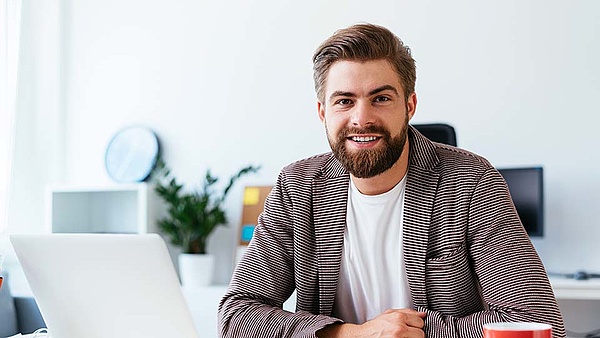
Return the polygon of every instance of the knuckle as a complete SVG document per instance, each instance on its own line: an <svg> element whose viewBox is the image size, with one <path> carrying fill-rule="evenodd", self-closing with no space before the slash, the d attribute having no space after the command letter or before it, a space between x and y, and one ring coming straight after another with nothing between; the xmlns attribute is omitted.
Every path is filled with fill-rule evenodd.
<svg viewBox="0 0 600 338"><path fill-rule="evenodd" d="M398 334L406 333L409 329L409 327L403 323L402 323L395 326L395 330L394 331Z"/></svg>
<svg viewBox="0 0 600 338"><path fill-rule="evenodd" d="M407 319L407 315L405 313L401 312L396 312L395 315L395 319L396 319L403 322Z"/></svg>

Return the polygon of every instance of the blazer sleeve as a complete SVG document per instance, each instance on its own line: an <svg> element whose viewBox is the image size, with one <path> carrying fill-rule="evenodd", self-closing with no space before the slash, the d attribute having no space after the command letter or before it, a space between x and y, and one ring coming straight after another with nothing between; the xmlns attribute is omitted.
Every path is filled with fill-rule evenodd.
<svg viewBox="0 0 600 338"><path fill-rule="evenodd" d="M316 315L306 311L289 312L282 309L283 303L288 299L295 289L293 217L294 213L292 200L285 188L285 176L281 173L265 203L265 210L259 217L252 240L235 270L228 290L219 305L218 322L221 337L316 337L315 332L329 324L339 322L339 319L322 315Z"/></svg>
<svg viewBox="0 0 600 338"><path fill-rule="evenodd" d="M553 338L566 337L562 316L544 267L538 255L521 223L505 183L501 176L494 168L490 168L483 175L474 191L469 208L467 239L468 255L477 279L485 309L464 317L449 316L423 307L416 309L426 312L425 329L427 337L481 337L484 323L505 321L510 322L522 321L547 323L553 326Z"/></svg>

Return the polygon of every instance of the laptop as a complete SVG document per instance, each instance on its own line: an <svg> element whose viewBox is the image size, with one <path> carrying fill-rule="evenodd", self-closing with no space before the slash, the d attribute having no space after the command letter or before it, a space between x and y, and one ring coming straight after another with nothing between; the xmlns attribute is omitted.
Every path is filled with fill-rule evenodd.
<svg viewBox="0 0 600 338"><path fill-rule="evenodd" d="M22 234L10 236L11 242L52 338L177 337L198 337L198 333L186 302L174 267L164 240L158 234Z"/></svg>

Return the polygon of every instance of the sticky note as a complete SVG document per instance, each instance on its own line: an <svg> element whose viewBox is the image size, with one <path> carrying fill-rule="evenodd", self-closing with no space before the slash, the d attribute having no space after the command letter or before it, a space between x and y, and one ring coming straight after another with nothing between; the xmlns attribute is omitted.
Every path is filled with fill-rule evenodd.
<svg viewBox="0 0 600 338"><path fill-rule="evenodd" d="M255 226L256 225L249 224L245 224L247 225L243 225L241 233L241 241L244 242L250 242L250 241L252 238Z"/></svg>
<svg viewBox="0 0 600 338"><path fill-rule="evenodd" d="M246 187L244 193L244 205L257 205L259 202L260 193L260 189L259 188L251 187Z"/></svg>

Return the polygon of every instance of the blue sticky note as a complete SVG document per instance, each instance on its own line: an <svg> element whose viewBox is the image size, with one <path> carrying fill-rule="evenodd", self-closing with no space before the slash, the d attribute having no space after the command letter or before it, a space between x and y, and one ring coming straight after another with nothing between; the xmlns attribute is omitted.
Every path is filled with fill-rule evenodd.
<svg viewBox="0 0 600 338"><path fill-rule="evenodd" d="M247 224L242 226L241 237L241 241L244 242L250 242L250 241L252 238L255 226L256 225L251 224Z"/></svg>

